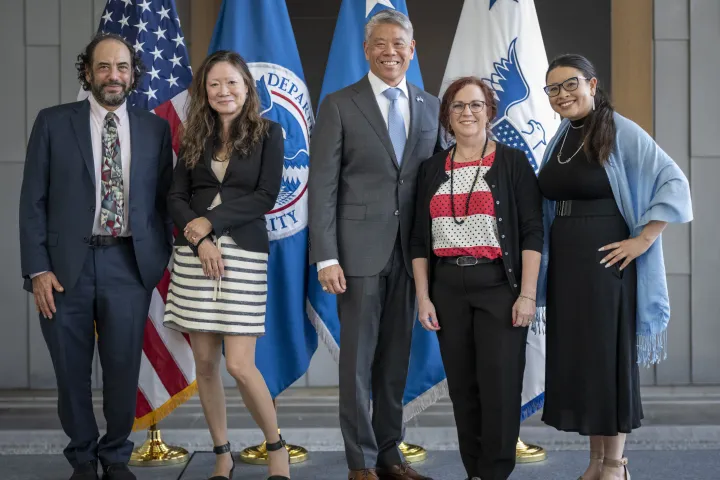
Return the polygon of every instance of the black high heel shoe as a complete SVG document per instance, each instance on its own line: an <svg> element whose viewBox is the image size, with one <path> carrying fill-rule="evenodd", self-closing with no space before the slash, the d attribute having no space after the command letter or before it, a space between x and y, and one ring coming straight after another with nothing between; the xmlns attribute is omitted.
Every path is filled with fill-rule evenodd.
<svg viewBox="0 0 720 480"><path fill-rule="evenodd" d="M229 477L221 476L213 476L207 480L231 480L233 476L235 465L234 459L232 456L230 444L229 442L224 445L220 446L215 446L213 449L213 453L217 455L223 455L221 454L231 453L230 457L232 461L232 467L229 473Z"/></svg>
<svg viewBox="0 0 720 480"><path fill-rule="evenodd" d="M277 451L286 447L286 443L280 435L280 441L273 443L266 443L266 448L268 452ZM290 478L285 476L276 475L272 475L266 480L290 480ZM288 463L290 463L289 451L288 453Z"/></svg>

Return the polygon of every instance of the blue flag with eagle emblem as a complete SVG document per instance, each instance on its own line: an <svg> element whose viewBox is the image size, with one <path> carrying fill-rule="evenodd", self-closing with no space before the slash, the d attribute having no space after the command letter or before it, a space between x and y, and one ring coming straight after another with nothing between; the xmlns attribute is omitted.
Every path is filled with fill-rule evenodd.
<svg viewBox="0 0 720 480"><path fill-rule="evenodd" d="M465 0L443 80L443 92L455 78L473 75L484 79L494 91L498 105L497 115L491 126L496 140L525 152L530 163L537 172L547 144L559 126L543 90L548 64L534 2L526 0ZM526 365L523 384L521 417L522 421L543 407L544 401L545 363L545 334L543 325L534 321L526 350Z"/></svg>
<svg viewBox="0 0 720 480"><path fill-rule="evenodd" d="M280 193L273 210L265 216L270 242L267 278L268 292L265 322L266 335L258 339L256 350L256 362L274 398L304 374L317 347L317 334L306 313L308 264L307 255L307 186L309 167L309 138L314 122L313 111L286 5L284 0L224 0L212 38L209 53L219 50L232 50L238 52L247 62L255 81L261 104L261 115L283 127L285 160Z"/></svg>
<svg viewBox="0 0 720 480"><path fill-rule="evenodd" d="M365 25L371 16L384 9L394 9L408 16L408 12L405 0L343 0L341 5L321 91L320 102L328 94L355 83L369 73L369 65L365 57L363 46ZM404 409L403 420L406 422L447 394L447 386L436 334L423 329L417 319L414 324L410 358L403 400ZM317 280L317 272L314 265L311 269L308 295L312 309L309 313L321 339L335 360L339 362L340 338L340 324L338 316L335 296L323 292ZM422 89L423 84L416 50L406 75L407 81Z"/></svg>

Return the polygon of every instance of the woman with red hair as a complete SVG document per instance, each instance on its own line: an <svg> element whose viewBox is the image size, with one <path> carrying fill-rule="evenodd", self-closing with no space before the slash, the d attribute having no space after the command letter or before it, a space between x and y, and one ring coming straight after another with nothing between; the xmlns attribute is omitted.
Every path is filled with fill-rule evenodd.
<svg viewBox="0 0 720 480"><path fill-rule="evenodd" d="M519 432L522 383L525 364L525 348L528 330L536 315L535 294L543 241L541 198L535 174L524 152L492 141L489 126L498 111L491 88L475 77L464 77L453 82L444 94L440 109L440 122L456 144L424 162L419 171L415 221L411 241L414 277L419 305L419 317L424 329L437 332L458 432L460 454L469 478L477 477L487 480L507 479L515 467L515 448Z"/></svg>

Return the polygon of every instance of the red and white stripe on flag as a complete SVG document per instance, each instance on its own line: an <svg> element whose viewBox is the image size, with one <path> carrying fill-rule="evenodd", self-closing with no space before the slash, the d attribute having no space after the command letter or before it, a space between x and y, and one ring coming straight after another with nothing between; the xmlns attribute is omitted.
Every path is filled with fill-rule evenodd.
<svg viewBox="0 0 720 480"><path fill-rule="evenodd" d="M145 332L139 379L135 420L133 430L145 429L166 417L178 406L198 392L195 380L195 366L188 336L164 327L163 320L168 289L170 282L170 264L161 281L153 292ZM156 108L152 112L168 121L172 131L174 158L176 163L185 114L185 106L188 94L186 90Z"/></svg>

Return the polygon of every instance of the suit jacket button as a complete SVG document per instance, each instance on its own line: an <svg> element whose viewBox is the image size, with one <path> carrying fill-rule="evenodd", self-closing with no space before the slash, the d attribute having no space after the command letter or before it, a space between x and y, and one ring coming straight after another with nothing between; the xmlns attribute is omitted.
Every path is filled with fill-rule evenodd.
<svg viewBox="0 0 720 480"><path fill-rule="evenodd" d="M399 216L400 213L399 210L395 210L394 212L394 216Z"/></svg>
<svg viewBox="0 0 720 480"><path fill-rule="evenodd" d="M83 236L83 241L86 243L90 242L89 241L89 239L86 235L84 238Z"/></svg>
<svg viewBox="0 0 720 480"><path fill-rule="evenodd" d="M400 185L403 185L404 181L403 179L400 179L399 182Z"/></svg>

